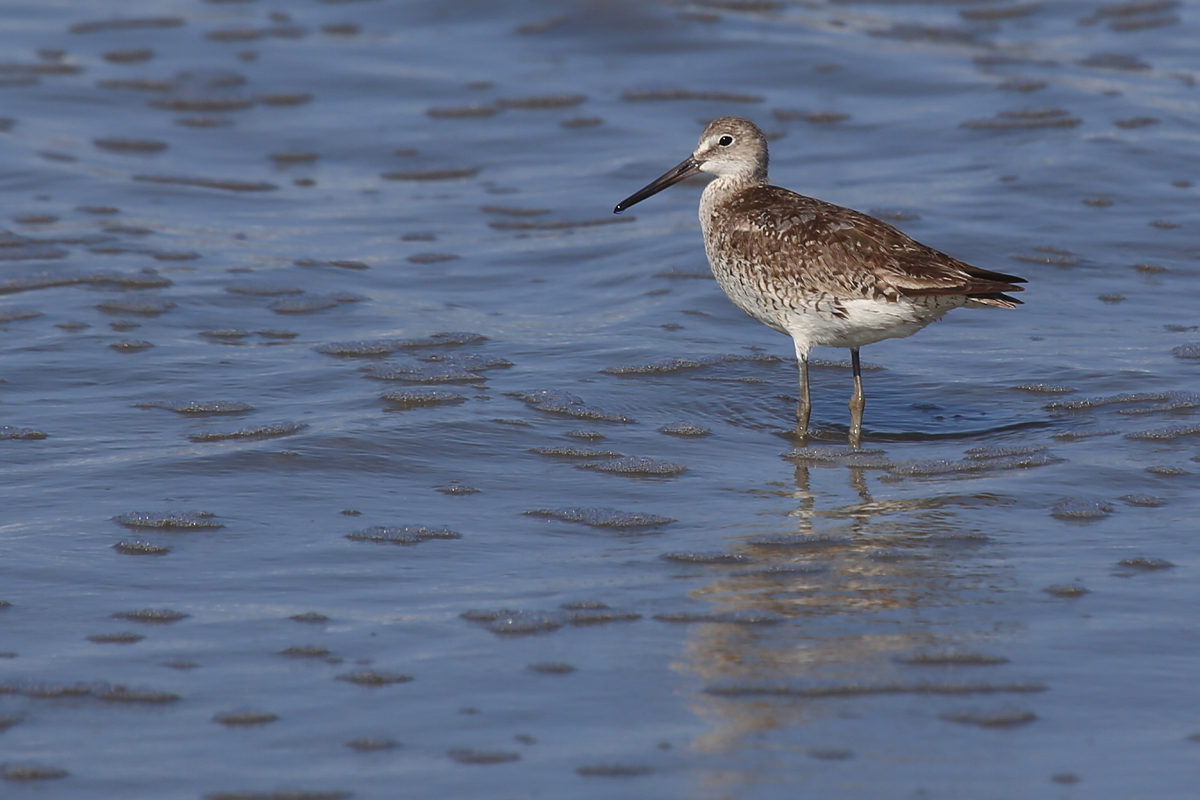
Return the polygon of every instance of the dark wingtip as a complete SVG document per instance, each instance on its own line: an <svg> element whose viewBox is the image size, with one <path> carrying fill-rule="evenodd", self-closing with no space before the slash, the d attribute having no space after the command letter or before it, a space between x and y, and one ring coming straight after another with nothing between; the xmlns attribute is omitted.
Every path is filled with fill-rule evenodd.
<svg viewBox="0 0 1200 800"><path fill-rule="evenodd" d="M1016 284L1028 283L1027 279L1017 276L1005 273L974 267L969 267L966 272L973 277L999 283ZM1008 291L1021 291L1021 289L1012 286Z"/></svg>

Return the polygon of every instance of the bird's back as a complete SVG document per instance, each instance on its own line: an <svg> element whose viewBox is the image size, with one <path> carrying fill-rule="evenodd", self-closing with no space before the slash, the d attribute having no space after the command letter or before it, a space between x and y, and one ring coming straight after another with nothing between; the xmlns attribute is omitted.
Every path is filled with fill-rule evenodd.
<svg viewBox="0 0 1200 800"><path fill-rule="evenodd" d="M722 273L738 272L770 294L799 301L810 295L828 295L841 300L863 299L889 301L926 296L959 296L988 304L1013 307L1021 302L1003 293L1021 290L1022 278L974 267L918 242L892 226L871 216L768 184L757 184L720 195L701 219L709 259L720 280Z"/></svg>

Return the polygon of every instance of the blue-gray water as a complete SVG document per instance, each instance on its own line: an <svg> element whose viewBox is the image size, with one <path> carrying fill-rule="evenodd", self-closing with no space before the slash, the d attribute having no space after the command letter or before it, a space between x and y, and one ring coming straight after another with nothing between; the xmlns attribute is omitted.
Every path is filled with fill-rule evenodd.
<svg viewBox="0 0 1200 800"><path fill-rule="evenodd" d="M1196 675L1200 408L1197 21L1195 5L523 2L25 2L6 3L0 19L0 182L6 199L0 250L0 601L0 759L5 797L121 798L793 798L1189 798L1195 791L1200 728ZM924 242L977 265L1029 278L1019 310L958 311L912 338L866 347L866 455L845 456L849 371L836 365L813 370L816 441L788 459L796 374L789 341L738 312L708 277L695 213L701 182L686 183L615 218L611 206L690 153L705 121L727 113L751 117L772 135L772 180L806 194L882 215Z"/></svg>

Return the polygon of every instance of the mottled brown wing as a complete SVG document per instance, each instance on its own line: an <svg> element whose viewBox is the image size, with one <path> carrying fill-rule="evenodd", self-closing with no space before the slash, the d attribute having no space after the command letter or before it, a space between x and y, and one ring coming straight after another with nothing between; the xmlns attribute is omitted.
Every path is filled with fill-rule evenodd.
<svg viewBox="0 0 1200 800"><path fill-rule="evenodd" d="M834 239L845 253L872 253L868 263L861 266L869 269L877 279L879 293L885 296L895 293L908 297L961 295L974 298L1003 300L1016 306L1021 301L1003 296L1003 292L1024 290L1015 283L1023 283L1024 279L975 267L919 243L887 224L860 213L853 221L846 219L847 227L834 233Z"/></svg>
<svg viewBox="0 0 1200 800"><path fill-rule="evenodd" d="M733 235L740 250L754 250L754 258L772 273L792 272L791 281L802 283L806 290L830 293L840 297L878 297L963 295L994 305L1014 306L1021 302L1002 293L1022 290L1023 278L974 267L920 243L886 223L862 213L771 186L760 186L742 193L730 210L740 220Z"/></svg>

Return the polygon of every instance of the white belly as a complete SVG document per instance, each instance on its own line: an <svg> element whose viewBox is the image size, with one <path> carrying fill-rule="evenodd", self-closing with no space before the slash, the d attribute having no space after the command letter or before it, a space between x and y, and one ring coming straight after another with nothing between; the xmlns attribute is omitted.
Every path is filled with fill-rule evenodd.
<svg viewBox="0 0 1200 800"><path fill-rule="evenodd" d="M959 296L932 296L889 300L870 298L838 298L825 294L777 293L745 282L725 271L714 271L723 290L738 307L759 321L792 337L799 352L806 352L816 345L851 348L860 347L886 339L907 337L940 318L950 310L964 305L966 298Z"/></svg>
<svg viewBox="0 0 1200 800"><path fill-rule="evenodd" d="M784 321L784 329L796 342L798 347L819 345L850 348L864 346L889 338L903 338L911 335L940 318L951 309L962 305L963 298L956 297L916 298L893 301L866 299L843 300L839 301L844 317L816 309L795 308Z"/></svg>

